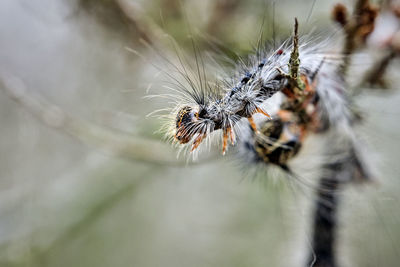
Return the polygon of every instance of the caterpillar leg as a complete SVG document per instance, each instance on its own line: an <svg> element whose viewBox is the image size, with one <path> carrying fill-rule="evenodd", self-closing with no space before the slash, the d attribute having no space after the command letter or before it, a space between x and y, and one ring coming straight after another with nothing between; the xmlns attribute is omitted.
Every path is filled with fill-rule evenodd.
<svg viewBox="0 0 400 267"><path fill-rule="evenodd" d="M250 118L247 118L249 122L251 127L254 131L254 132L258 133L257 127L255 123L253 118L252 117L248 117ZM268 113L261 109L262 108L257 107L254 112L253 114L260 113L268 117L268 118L272 118L271 117Z"/></svg>
<svg viewBox="0 0 400 267"><path fill-rule="evenodd" d="M206 134L200 134L195 140L193 143L192 147L190 152L193 152L194 150L198 148L198 147L204 139L206 136Z"/></svg>
<svg viewBox="0 0 400 267"><path fill-rule="evenodd" d="M223 130L223 142L222 153L224 156L227 148L228 143L228 139L230 139L232 144L234 143L234 139L235 137L233 131L231 127L229 127Z"/></svg>
<svg viewBox="0 0 400 267"><path fill-rule="evenodd" d="M236 141L236 137L234 132L231 126L229 129L230 140L232 145L234 145Z"/></svg>
<svg viewBox="0 0 400 267"><path fill-rule="evenodd" d="M257 107L254 113L260 113L268 117L269 118L271 118L271 116L266 112L262 109L258 107Z"/></svg>
<svg viewBox="0 0 400 267"><path fill-rule="evenodd" d="M248 117L250 118L247 118L249 122L251 127L254 131L254 132L258 133L259 132L253 118L252 117Z"/></svg>
<svg viewBox="0 0 400 267"><path fill-rule="evenodd" d="M224 130L223 131L223 142L222 153L224 156L228 145L228 138L233 146L234 145L236 141L236 137L232 127L229 127Z"/></svg>

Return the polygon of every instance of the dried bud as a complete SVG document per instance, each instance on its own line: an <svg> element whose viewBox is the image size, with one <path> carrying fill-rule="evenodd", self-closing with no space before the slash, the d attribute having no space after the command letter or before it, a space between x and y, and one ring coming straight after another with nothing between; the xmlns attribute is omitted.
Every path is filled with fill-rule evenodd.
<svg viewBox="0 0 400 267"><path fill-rule="evenodd" d="M359 19L359 27L356 33L356 35L361 42L364 43L369 34L374 30L375 24L375 20L379 12L379 7L375 5L371 4L366 4L368 5L365 5L361 13L361 17Z"/></svg>
<svg viewBox="0 0 400 267"><path fill-rule="evenodd" d="M347 9L345 5L341 3L339 3L335 5L332 11L332 19L343 27L347 24L348 20L348 14Z"/></svg>

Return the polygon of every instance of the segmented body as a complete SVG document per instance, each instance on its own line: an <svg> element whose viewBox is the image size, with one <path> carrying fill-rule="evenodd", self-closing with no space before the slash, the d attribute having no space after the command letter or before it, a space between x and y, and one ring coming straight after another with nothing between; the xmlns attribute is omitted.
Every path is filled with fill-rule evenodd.
<svg viewBox="0 0 400 267"><path fill-rule="evenodd" d="M284 74L290 72L288 64L290 57L291 46L284 45L271 55L261 60L256 60L252 67L244 68L240 71L241 75L238 75L237 82L223 96L211 101L205 101L202 103L194 103L194 106L183 106L179 112L185 111L192 120L184 124L180 123L176 123L176 132L175 137L179 140L195 139L192 145L192 150L197 148L201 140L215 130L223 129L223 151L225 151L228 138L233 144L235 141L235 126L240 119L247 118L254 131L258 131L252 117L256 113L261 113L269 117L268 113L261 107L264 102L276 93L290 87L293 89L293 85L289 85L289 80ZM312 59L314 63L309 66L305 64L299 68L299 76L312 76L323 59L323 55L317 56L314 55ZM309 54L305 49L305 62L307 62ZM211 97L206 97L206 99L214 99Z"/></svg>
<svg viewBox="0 0 400 267"><path fill-rule="evenodd" d="M278 49L268 56L254 56L251 60L250 67L243 66L237 71L238 75L235 82L226 90L224 94L216 95L209 92L202 92L203 96L198 96L198 91L191 94L194 100L193 104L181 106L176 119L175 138L182 144L191 144L191 151L197 149L204 139L210 136L213 131L222 130L222 149L224 154L229 141L234 145L238 132L238 122L244 118L248 119L252 134L241 138L244 143L249 155L256 161L275 164L287 170L287 162L298 153L306 136L312 133L331 132L335 140L329 140L333 147L327 150L333 151L337 154L362 162L353 128L355 117L350 108L343 81L338 73L341 58L332 54L325 42L320 43L312 42L299 42L295 26L295 35L291 44L285 43ZM284 95L284 99L280 106L279 111L258 127L252 117L255 113L262 113L269 118L268 110L263 110L262 104L278 92ZM335 146L336 140L346 146ZM368 172L360 168L366 177Z"/></svg>

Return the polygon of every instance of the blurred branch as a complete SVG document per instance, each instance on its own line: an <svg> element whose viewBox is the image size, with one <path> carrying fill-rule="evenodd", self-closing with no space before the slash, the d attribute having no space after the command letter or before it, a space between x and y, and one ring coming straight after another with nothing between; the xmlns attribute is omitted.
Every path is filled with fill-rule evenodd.
<svg viewBox="0 0 400 267"><path fill-rule="evenodd" d="M350 65L352 54L366 44L367 38L373 31L385 31L386 29L377 29L375 24L378 14L381 16L387 16L388 13L393 14L399 18L399 5L388 1L381 2L381 8L370 3L369 0L358 0L355 5L352 16L349 17L346 6L342 4L336 4L332 12L332 19L342 27L345 34L345 39L342 52L344 56L340 71L344 77L347 75L347 71ZM397 33L395 33L387 40L382 36L383 40L378 40L379 46L385 48L389 51L370 66L372 67L365 72L364 76L357 86L358 89L365 85L385 87L384 75L391 61L396 58L400 50L397 41ZM389 12L379 12L384 8Z"/></svg>
<svg viewBox="0 0 400 267"><path fill-rule="evenodd" d="M336 239L338 239L337 226L339 209L340 193L347 181L354 181L360 178L366 181L370 178L360 164L357 154L353 151L351 155L342 162L338 161L324 165L324 172L319 181L314 202L314 213L312 229L313 235L312 247L307 266L322 267L337 267ZM344 57L339 70L343 78L346 78L351 61L352 54L358 49L365 45L367 37L371 34L375 27L375 21L379 11L378 7L370 3L369 0L357 0L351 16L349 16L346 6L342 4L337 4L334 8L332 14L333 20L342 27L345 34L345 38L342 50ZM379 62L369 73L368 79L375 81L382 76L389 62L394 55L390 54Z"/></svg>
<svg viewBox="0 0 400 267"><path fill-rule="evenodd" d="M163 43L163 39L161 37L165 35L165 32L147 15L142 11L138 3L132 1L120 0L104 0L100 1L96 0L80 0L78 3L87 13L93 16L103 25L109 28L114 32L120 32L123 38L132 38L136 36L138 40L142 40L147 44L154 46L159 46Z"/></svg>
<svg viewBox="0 0 400 267"><path fill-rule="evenodd" d="M337 266L335 252L336 237L337 233L336 231L339 201L338 194L340 189L340 185L339 181L340 177L335 177L341 174L340 169L341 168L340 164L333 164L329 167L331 176L323 177L320 179L318 187L318 193L316 197L315 206L313 226L313 235L312 246L313 250L310 256L308 266L319 267L333 267Z"/></svg>
<svg viewBox="0 0 400 267"><path fill-rule="evenodd" d="M144 31L142 26L137 21L130 18L125 14L120 6L117 1L113 0L80 0L77 2L78 6L77 12L84 11L88 14L96 19L99 23L115 32L119 33L125 38L132 38L135 34L149 42L151 41L146 31Z"/></svg>
<svg viewBox="0 0 400 267"><path fill-rule="evenodd" d="M359 86L366 85L382 88L386 88L387 85L384 79L384 76L391 62L399 56L400 50L400 1L385 1L382 5L381 19L382 23L378 24L375 30L377 33L370 43L376 48L385 49L384 54L372 65L370 69L366 71L364 77ZM393 25L388 28L388 20Z"/></svg>
<svg viewBox="0 0 400 267"><path fill-rule="evenodd" d="M390 50L376 62L372 65L371 69L367 71L359 86L357 87L360 87L364 85L368 85L373 86L378 85L380 89L381 88L385 88L387 87L386 83L384 79L384 75L390 63L397 55L397 54L394 50Z"/></svg>
<svg viewBox="0 0 400 267"><path fill-rule="evenodd" d="M323 174L319 181L317 188L317 194L314 201L314 215L312 229L313 233L312 247L313 249L309 257L309 261L307 266L322 267L333 267L337 266L337 259L336 240L338 239L337 226L339 219L339 214L340 202L344 186L348 185L351 182L366 182L372 181L372 177L367 167L361 161L359 155L353 147L350 155L340 160L335 161L323 165Z"/></svg>
<svg viewBox="0 0 400 267"><path fill-rule="evenodd" d="M108 128L99 126L84 120L69 115L58 107L42 100L41 101L29 95L24 83L19 78L9 75L0 74L0 87L7 95L31 114L48 126L59 130L73 137L86 144L94 146L110 152L116 156L157 165L167 165L182 166L188 163L184 160L179 160L175 157L176 151L166 144L162 142L125 134L116 131Z"/></svg>
<svg viewBox="0 0 400 267"><path fill-rule="evenodd" d="M139 180L129 184L107 197L106 197L92 208L78 220L66 229L44 249L39 249L38 251L34 251L36 260L40 262L46 261L46 256L55 249L76 238L92 225L93 223L97 221L108 211L117 205L126 196L134 194L144 180L140 178Z"/></svg>
<svg viewBox="0 0 400 267"><path fill-rule="evenodd" d="M139 37L147 43L152 45L156 45L156 44L160 45L162 43L161 36L165 35L165 33L155 22L151 20L149 16L145 14L143 14L137 4L131 1L121 0L114 0L119 7L124 15L137 30Z"/></svg>
<svg viewBox="0 0 400 267"><path fill-rule="evenodd" d="M213 36L217 36L221 35L220 30L221 32L221 26L224 24L221 22L225 22L227 21L233 16L240 5L242 1L243 0L219 0L214 2L214 5L211 14L207 23L206 30L207 33Z"/></svg>
<svg viewBox="0 0 400 267"><path fill-rule="evenodd" d="M367 37L373 31L375 24L375 20L379 12L379 8L373 4L369 3L369 0L358 0L355 4L353 12L351 16L349 17L347 9L345 5L341 4L337 4L334 8L332 14L333 20L337 22L343 28L345 35L345 39L342 52L344 56L343 62L341 66L340 70L343 75L346 75L349 66L351 61L351 56L355 51L357 49L364 45Z"/></svg>

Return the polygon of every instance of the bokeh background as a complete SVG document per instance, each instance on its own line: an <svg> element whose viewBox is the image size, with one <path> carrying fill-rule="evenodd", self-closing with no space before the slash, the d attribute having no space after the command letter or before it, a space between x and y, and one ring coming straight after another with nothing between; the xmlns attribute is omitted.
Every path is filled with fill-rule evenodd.
<svg viewBox="0 0 400 267"><path fill-rule="evenodd" d="M312 192L275 173L270 174L241 163L231 155L224 157L212 152L204 156L196 163L185 163L157 131L162 124L158 117L145 116L154 110L171 106L168 100L143 96L165 92L165 79L159 69L170 71L164 57L176 59L179 52L193 58L194 54L190 36L194 36L197 49L203 54L225 55L217 64L229 65L227 58L234 60L251 52L262 30L265 40L283 40L290 35L294 16L299 17L301 32L338 32L330 19L330 12L336 1L310 1L204 0L1 0L0 5L0 71L13 77L9 83L21 89L17 95L28 98L32 109L27 109L24 101L14 101L4 90L0 90L0 266L230 266L302 266L310 246L310 205L313 198ZM393 88L388 90L365 90L355 98L366 119L362 128L379 170L378 182L371 184L349 186L343 194L340 216L338 250L342 266L398 266L400 255L399 157L400 153L400 88L399 65L394 61L387 74ZM206 55L206 64L216 64Z"/></svg>

